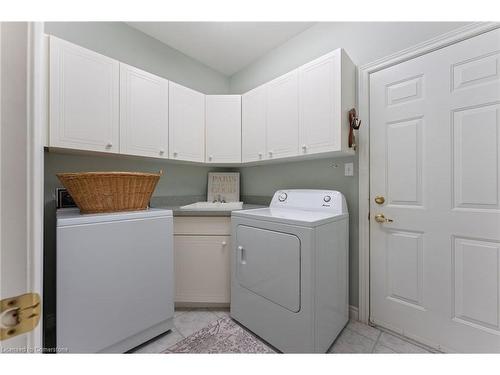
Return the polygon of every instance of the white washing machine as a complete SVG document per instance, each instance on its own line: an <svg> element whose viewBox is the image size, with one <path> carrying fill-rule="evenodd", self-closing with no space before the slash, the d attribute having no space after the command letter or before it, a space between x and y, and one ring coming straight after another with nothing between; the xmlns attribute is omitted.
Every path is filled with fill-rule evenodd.
<svg viewBox="0 0 500 375"><path fill-rule="evenodd" d="M173 229L172 210L152 209L140 211L81 215L78 209L62 209L57 211L57 312L56 316L57 346L71 353L108 353L125 352L173 328L174 302Z"/></svg>
<svg viewBox="0 0 500 375"><path fill-rule="evenodd" d="M324 190L282 190L275 193L269 208L235 211L232 214L233 250L231 292L231 317L279 350L286 353L325 353L348 321L348 212L345 198L340 192Z"/></svg>

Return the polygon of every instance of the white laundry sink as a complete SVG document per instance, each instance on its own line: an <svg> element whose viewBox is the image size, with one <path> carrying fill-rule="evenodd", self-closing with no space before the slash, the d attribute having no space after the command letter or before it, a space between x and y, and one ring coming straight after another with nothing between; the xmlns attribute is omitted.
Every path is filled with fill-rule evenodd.
<svg viewBox="0 0 500 375"><path fill-rule="evenodd" d="M208 210L206 211L215 210L225 210L229 211L242 209L243 205L243 202L224 202L226 203L218 202L198 202L187 205L179 207L184 210Z"/></svg>

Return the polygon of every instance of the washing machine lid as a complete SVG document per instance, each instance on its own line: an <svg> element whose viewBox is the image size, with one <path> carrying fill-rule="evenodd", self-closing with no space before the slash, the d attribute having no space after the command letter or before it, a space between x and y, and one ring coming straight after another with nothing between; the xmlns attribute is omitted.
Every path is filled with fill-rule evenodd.
<svg viewBox="0 0 500 375"><path fill-rule="evenodd" d="M56 210L56 222L57 227L85 224L90 224L97 223L140 219L160 217L166 217L164 216L172 217L173 215L172 210L151 208L144 210L107 213L85 214L81 214L78 208L64 208Z"/></svg>

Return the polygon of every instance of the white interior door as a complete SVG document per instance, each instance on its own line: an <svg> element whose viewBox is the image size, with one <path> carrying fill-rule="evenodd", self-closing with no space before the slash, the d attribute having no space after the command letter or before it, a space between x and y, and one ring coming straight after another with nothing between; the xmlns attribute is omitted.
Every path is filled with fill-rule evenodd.
<svg viewBox="0 0 500 375"><path fill-rule="evenodd" d="M35 324L40 318L40 301L30 296L19 297L31 292L41 296L42 263L43 171L43 139L41 115L44 111L42 79L43 75L43 24L20 22L0 23L0 277L0 353L37 352L42 348L42 331L40 322L32 331L24 331L25 325L17 323L30 321Z"/></svg>
<svg viewBox="0 0 500 375"><path fill-rule="evenodd" d="M473 352L500 352L500 30L495 30L372 74L370 80L370 213L371 321L444 351ZM382 214L394 222L379 223L375 219L376 214ZM375 196L383 196L386 203L376 204Z"/></svg>

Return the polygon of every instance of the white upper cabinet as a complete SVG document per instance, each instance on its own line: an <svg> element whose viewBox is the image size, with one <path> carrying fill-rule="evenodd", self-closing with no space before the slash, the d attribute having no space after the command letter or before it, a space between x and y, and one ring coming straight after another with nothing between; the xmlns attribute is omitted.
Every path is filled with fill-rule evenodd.
<svg viewBox="0 0 500 375"><path fill-rule="evenodd" d="M298 151L298 71L294 70L266 84L267 90L267 151L269 159L296 156Z"/></svg>
<svg viewBox="0 0 500 375"><path fill-rule="evenodd" d="M354 93L355 71L354 66L343 50L338 49L299 68L299 155L346 150L348 146L348 137L349 127L347 113L350 108L354 107Z"/></svg>
<svg viewBox="0 0 500 375"><path fill-rule="evenodd" d="M163 158L168 158L168 92L169 88L167 80L128 65L120 63L120 152L125 154Z"/></svg>
<svg viewBox="0 0 500 375"><path fill-rule="evenodd" d="M241 163L241 95L206 95L206 162L211 163Z"/></svg>
<svg viewBox="0 0 500 375"><path fill-rule="evenodd" d="M51 36L50 41L50 117L49 146L56 147L106 152L119 152L119 63L120 62Z"/></svg>
<svg viewBox="0 0 500 375"><path fill-rule="evenodd" d="M267 159L266 132L267 111L266 110L266 86L261 86L242 95L242 162L252 162Z"/></svg>
<svg viewBox="0 0 500 375"><path fill-rule="evenodd" d="M321 154L340 155L350 151L348 147L348 111L355 106L355 66L342 48L333 51L242 95L207 95L188 88L52 36L50 40L50 98L49 147L105 152L214 164L245 163Z"/></svg>
<svg viewBox="0 0 500 375"><path fill-rule="evenodd" d="M180 85L173 82L169 82L169 157L172 159L199 162L205 162L205 95Z"/></svg>

